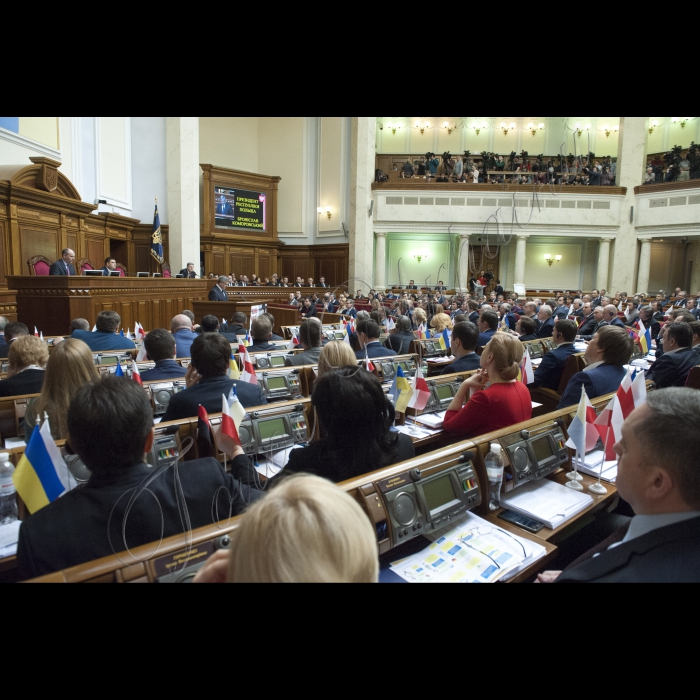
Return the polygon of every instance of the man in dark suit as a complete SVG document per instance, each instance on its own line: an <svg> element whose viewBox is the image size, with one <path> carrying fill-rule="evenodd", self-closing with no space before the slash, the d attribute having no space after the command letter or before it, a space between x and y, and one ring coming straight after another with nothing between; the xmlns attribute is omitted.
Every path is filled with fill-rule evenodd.
<svg viewBox="0 0 700 700"><path fill-rule="evenodd" d="M156 364L155 368L142 373L141 377L144 382L173 380L182 379L188 371L176 362L176 344L173 335L164 329L156 329L148 333L144 341L148 359Z"/></svg>
<svg viewBox="0 0 700 700"><path fill-rule="evenodd" d="M116 312L110 311L103 311L98 315L96 323L97 330L93 332L81 330L75 330L71 336L71 338L84 341L93 352L98 352L124 350L132 350L136 349L135 344L130 340L116 333L121 328L121 317Z"/></svg>
<svg viewBox="0 0 700 700"><path fill-rule="evenodd" d="M538 314L538 318L541 323L540 327L536 334L538 339L542 339L551 338L553 335L555 319L553 317L553 312L551 307L547 305L542 305Z"/></svg>
<svg viewBox="0 0 700 700"><path fill-rule="evenodd" d="M105 260L104 266L102 269L102 273L103 277L110 277L112 273L117 271L117 263L115 259L110 257Z"/></svg>
<svg viewBox="0 0 700 700"><path fill-rule="evenodd" d="M679 292L677 296L677 300L674 304L674 308L685 308L687 305L687 292Z"/></svg>
<svg viewBox="0 0 700 700"><path fill-rule="evenodd" d="M74 251L70 249L64 249L62 252L62 259L54 263L50 268L49 276L76 276L76 271L74 265L76 256Z"/></svg>
<svg viewBox="0 0 700 700"><path fill-rule="evenodd" d="M181 276L187 279L196 279L197 275L195 271L195 265L192 263L188 263L187 268L180 271Z"/></svg>
<svg viewBox="0 0 700 700"><path fill-rule="evenodd" d="M603 318L610 326L626 329L624 322L620 319L618 313L618 309L613 305L609 305L604 308Z"/></svg>
<svg viewBox="0 0 700 700"><path fill-rule="evenodd" d="M9 354L9 349L12 343L18 338L24 336L29 335L29 331L26 325L16 322L12 323L8 323L4 329L4 345L0 349L0 359L7 359Z"/></svg>
<svg viewBox="0 0 700 700"><path fill-rule="evenodd" d="M232 315L231 321L223 330L225 335L238 338L240 336L246 336L248 329L248 319L246 315L241 312L238 312Z"/></svg>
<svg viewBox="0 0 700 700"><path fill-rule="evenodd" d="M300 309L302 319L307 319L311 318L318 317L318 314L316 304L308 297L304 299L302 307Z"/></svg>
<svg viewBox="0 0 700 700"><path fill-rule="evenodd" d="M251 334L253 341L253 345L248 349L249 353L272 351L280 348L270 343L272 332L272 325L269 319L265 316L261 315L253 321L251 328Z"/></svg>
<svg viewBox="0 0 700 700"><path fill-rule="evenodd" d="M406 316L398 316L395 322L395 331L391 334L384 344L387 349L395 351L399 355L405 355L410 353L411 345L416 338L411 329L411 320Z"/></svg>
<svg viewBox="0 0 700 700"><path fill-rule="evenodd" d="M482 313L479 321L478 328L480 333L477 347L485 347L498 330L499 319L497 314L492 311L487 311Z"/></svg>
<svg viewBox="0 0 700 700"><path fill-rule="evenodd" d="M700 321L690 324L693 333L693 351L700 355ZM700 365L700 359L697 364Z"/></svg>
<svg viewBox="0 0 700 700"><path fill-rule="evenodd" d="M340 314L355 318L357 317L357 311L354 307L354 300L348 299L346 303L346 307L340 311Z"/></svg>
<svg viewBox="0 0 700 700"><path fill-rule="evenodd" d="M91 473L88 483L70 492L25 520L21 525L17 555L21 576L28 579L59 571L159 541L183 533L182 502L186 501L190 529L196 529L212 524L212 505L218 497L218 512L227 514L232 499L233 516L242 513L249 503L260 498L262 494L242 485L224 472L219 463L212 459L189 462L179 470L179 485L175 487L173 467L165 468L159 473L144 462L144 454L151 452L154 441L152 408L146 395L136 383L126 379L111 377L83 385L71 404L68 415L71 446ZM131 496L136 496L130 514L126 515ZM236 456L234 462L248 459ZM122 555L122 561L129 561L128 555Z"/></svg>
<svg viewBox="0 0 700 700"><path fill-rule="evenodd" d="M234 210L232 204L227 200L225 196L221 196L217 202L216 209L216 216L225 216L229 217L234 215Z"/></svg>
<svg viewBox="0 0 700 700"><path fill-rule="evenodd" d="M409 284L406 288L408 290L417 290L417 287L414 280L411 280Z"/></svg>
<svg viewBox="0 0 700 700"><path fill-rule="evenodd" d="M510 304L502 304L500 308L502 321L506 324L507 328L512 331L515 331L517 323L517 319L511 308Z"/></svg>
<svg viewBox="0 0 700 700"><path fill-rule="evenodd" d="M591 401L602 396L616 392L619 388L627 372L625 366L631 361L634 345L633 341L626 330L609 326L605 326L599 330L595 337L591 340L587 348L585 357L588 364L587 368L573 377L568 386L557 409L561 410L580 404L583 387Z"/></svg>
<svg viewBox="0 0 700 700"><path fill-rule="evenodd" d="M557 300L557 306L553 313L553 317L556 319L563 320L567 319L569 314L569 307L566 306L564 297L559 297Z"/></svg>
<svg viewBox="0 0 700 700"><path fill-rule="evenodd" d="M698 302L692 298L687 299L686 311L692 315L698 320L700 317L700 308L698 308Z"/></svg>
<svg viewBox="0 0 700 700"><path fill-rule="evenodd" d="M519 340L524 343L537 340L536 332L537 328L537 324L535 320L528 317L522 316L516 325L516 331L519 335Z"/></svg>
<svg viewBox="0 0 700 700"><path fill-rule="evenodd" d="M593 319L586 321L579 330L579 337L583 340L588 342L595 336L600 329L609 325L607 321L604 320L604 307L597 306L593 314Z"/></svg>
<svg viewBox="0 0 700 700"><path fill-rule="evenodd" d="M443 369L441 375L453 374L478 370L480 367L480 358L475 352L478 345L479 337L479 330L475 325L469 322L457 323L454 327L451 342L451 347L452 355L456 358L455 362Z"/></svg>
<svg viewBox="0 0 700 700"><path fill-rule="evenodd" d="M373 359L395 356L398 354L393 350L389 350L380 343L381 330L378 324L371 320L359 322L357 326L357 337L359 342L360 350L355 353L358 360Z"/></svg>
<svg viewBox="0 0 700 700"><path fill-rule="evenodd" d="M595 312L590 303L587 302L583 304L582 311L579 322L579 329L578 334L579 336L588 335L593 335L593 332L597 323L595 320Z"/></svg>
<svg viewBox="0 0 700 700"><path fill-rule="evenodd" d="M13 342L9 352L9 368L7 378L0 382L0 397L26 396L41 393L45 376L45 369L49 358L47 345L37 337L26 335Z"/></svg>
<svg viewBox="0 0 700 700"><path fill-rule="evenodd" d="M228 296L226 291L229 281L227 277L219 277L217 283L209 293L208 298L209 302L228 302Z"/></svg>
<svg viewBox="0 0 700 700"><path fill-rule="evenodd" d="M211 414L221 413L223 395L228 398L234 385L239 399L245 409L265 405L267 401L259 386L229 379L228 372L230 365L231 348L229 342L219 334L203 334L194 341L191 350L192 361L186 377L187 390L172 396L163 423L197 416L200 404Z"/></svg>
<svg viewBox="0 0 700 700"><path fill-rule="evenodd" d="M321 277L318 284L317 283L317 287L322 288L328 288L329 286L330 285L326 284L325 277Z"/></svg>
<svg viewBox="0 0 700 700"><path fill-rule="evenodd" d="M657 389L661 389L673 387L685 387L690 372L698 363L698 354L693 351L693 329L689 323L677 322L671 324L665 328L664 343L664 353L662 357L656 359L652 367L647 373L647 378L656 384Z"/></svg>
<svg viewBox="0 0 700 700"><path fill-rule="evenodd" d="M697 426L700 421L700 391L681 389L668 389L650 393L645 404L633 412L622 428L622 440L616 447L619 459L616 487L621 497L632 507L635 517L612 537L573 564L564 572L548 572L540 576L541 583L700 583L700 491L698 487ZM668 449L668 435L674 435L673 450Z"/></svg>
<svg viewBox="0 0 700 700"><path fill-rule="evenodd" d="M654 313L651 306L642 306L639 311L639 319L644 325L646 329L651 329L652 341L659 337L658 336L660 332L660 322L654 320Z"/></svg>
<svg viewBox="0 0 700 700"><path fill-rule="evenodd" d="M207 315L202 319L201 330L202 333L217 333L228 340L232 344L238 346L239 343L238 336L230 333L222 333L220 330L221 327L218 318L212 315ZM241 335L245 335L245 332Z"/></svg>
<svg viewBox="0 0 700 700"><path fill-rule="evenodd" d="M535 380L532 386L536 388L545 388L557 392L559 388L569 357L578 353L574 344L578 328L575 322L567 320L560 320L555 323L553 339L558 348L545 354L540 365L535 373Z"/></svg>
<svg viewBox="0 0 700 700"><path fill-rule="evenodd" d="M288 367L299 367L307 365L318 365L322 350L323 332L323 328L319 319L315 318L311 318L301 324L299 331L299 339L303 348L303 352L290 356L285 359L285 365Z"/></svg>

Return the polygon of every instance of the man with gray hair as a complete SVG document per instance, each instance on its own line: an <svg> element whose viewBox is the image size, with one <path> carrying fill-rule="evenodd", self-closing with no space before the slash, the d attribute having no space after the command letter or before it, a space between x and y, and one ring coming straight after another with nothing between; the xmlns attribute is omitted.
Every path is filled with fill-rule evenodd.
<svg viewBox="0 0 700 700"><path fill-rule="evenodd" d="M198 334L193 331L193 325L191 319L187 316L181 314L174 317L171 323L171 331L175 339L176 345L176 355L177 359L187 358L191 358L191 347Z"/></svg>
<svg viewBox="0 0 700 700"><path fill-rule="evenodd" d="M620 319L618 313L618 309L613 305L611 304L604 307L604 319L609 325L619 327L625 329L625 325Z"/></svg>
<svg viewBox="0 0 700 700"><path fill-rule="evenodd" d="M230 282L229 278L224 276L220 276L217 283L210 292L208 298L209 302L228 302L227 288Z"/></svg>
<svg viewBox="0 0 700 700"><path fill-rule="evenodd" d="M62 258L51 265L49 275L52 276L76 276L76 271L74 266L76 255L74 251L70 249L64 249L62 252Z"/></svg>
<svg viewBox="0 0 700 700"><path fill-rule="evenodd" d="M87 330L76 330L72 333L71 338L80 340L86 343L93 352L97 352L123 350L135 350L135 345L132 341L117 334L121 326L121 317L115 311L103 311L98 316L96 322L96 330L94 333Z"/></svg>
<svg viewBox="0 0 700 700"><path fill-rule="evenodd" d="M291 367L309 365L318 365L322 350L323 332L322 324L318 318L311 318L306 320L301 324L299 332L299 338L304 351L293 356L286 358L285 363L286 367Z"/></svg>
<svg viewBox="0 0 700 700"><path fill-rule="evenodd" d="M647 402L632 413L622 428L622 440L614 447L619 459L616 486L620 496L630 505L635 514L634 518L610 538L576 562L564 572L547 572L539 577L541 583L700 583L700 458L697 448L697 426L700 421L700 392L692 389L673 388L650 393ZM668 435L673 435L673 449L668 449Z"/></svg>
<svg viewBox="0 0 700 700"><path fill-rule="evenodd" d="M553 311L551 306L547 305L542 305L538 314L538 320L542 323L536 335L538 339L552 338L553 336L555 320L553 317Z"/></svg>

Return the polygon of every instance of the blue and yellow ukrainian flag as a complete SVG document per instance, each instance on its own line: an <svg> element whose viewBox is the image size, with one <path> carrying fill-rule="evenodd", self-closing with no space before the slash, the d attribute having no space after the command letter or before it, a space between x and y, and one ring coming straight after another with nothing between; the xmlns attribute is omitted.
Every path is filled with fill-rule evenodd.
<svg viewBox="0 0 700 700"><path fill-rule="evenodd" d="M642 321L640 321L639 324L640 331L639 336L639 344L642 351L645 356L648 355L651 350L652 345L651 328L645 328L645 327Z"/></svg>
<svg viewBox="0 0 700 700"><path fill-rule="evenodd" d="M48 421L46 420L43 427L34 429L25 452L13 476L13 480L16 490L32 515L57 500L69 490L75 487L75 482L70 475L58 448L52 438Z"/></svg>
<svg viewBox="0 0 700 700"><path fill-rule="evenodd" d="M152 235L151 254L161 266L165 263L160 219L156 200L153 229Z"/></svg>

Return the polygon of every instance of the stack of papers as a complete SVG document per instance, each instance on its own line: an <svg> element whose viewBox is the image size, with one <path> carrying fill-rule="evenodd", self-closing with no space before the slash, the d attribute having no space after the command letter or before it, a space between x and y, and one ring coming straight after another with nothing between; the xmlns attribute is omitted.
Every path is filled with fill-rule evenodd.
<svg viewBox="0 0 700 700"><path fill-rule="evenodd" d="M0 559L16 555L19 536L19 531L21 524L20 520L0 527Z"/></svg>
<svg viewBox="0 0 700 700"><path fill-rule="evenodd" d="M401 578L410 583L493 583L510 579L546 555L546 549L533 541L510 534L469 512L459 523L451 525L448 530L429 536L435 542L420 553L392 565L391 570Z"/></svg>
<svg viewBox="0 0 700 700"><path fill-rule="evenodd" d="M403 426L398 426L393 429L393 431L406 435L415 440L422 440L440 434L441 431L437 430L433 430L426 428L417 426L415 423L410 422Z"/></svg>
<svg viewBox="0 0 700 700"><path fill-rule="evenodd" d="M437 364L435 365L444 364L450 364L456 361L456 357L443 357L439 358L430 358L426 360L429 364Z"/></svg>
<svg viewBox="0 0 700 700"><path fill-rule="evenodd" d="M602 465L602 473L601 480L613 484L616 482L618 467L618 461L605 461L603 464L603 450L598 450L586 455L585 460L578 460L578 470L582 473L597 478L601 475L601 463Z"/></svg>
<svg viewBox="0 0 700 700"><path fill-rule="evenodd" d="M437 413L421 415L414 418L415 422L419 424L424 425L433 430L442 430L446 414L446 411Z"/></svg>
<svg viewBox="0 0 700 700"><path fill-rule="evenodd" d="M276 452L272 452L261 455L255 465L257 473L269 479L275 477L286 467L289 462L291 452L297 449L304 449L299 445L288 449Z"/></svg>
<svg viewBox="0 0 700 700"><path fill-rule="evenodd" d="M501 501L502 506L538 521L553 530L558 528L594 504L593 498L585 493L577 492L551 481L545 480L529 483L508 494Z"/></svg>

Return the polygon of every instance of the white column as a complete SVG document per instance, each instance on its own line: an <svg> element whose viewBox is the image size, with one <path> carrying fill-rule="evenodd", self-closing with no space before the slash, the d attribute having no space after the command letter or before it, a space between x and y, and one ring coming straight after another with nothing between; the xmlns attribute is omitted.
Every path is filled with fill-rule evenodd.
<svg viewBox="0 0 700 700"><path fill-rule="evenodd" d="M600 291L605 290L609 293L608 285L610 262L610 246L613 239L601 239L600 243L598 263L597 282L597 289Z"/></svg>
<svg viewBox="0 0 700 700"><path fill-rule="evenodd" d="M634 188L642 184L646 165L648 130L648 117L621 117L617 170L617 185L627 189L621 212L620 228L615 241L614 261L609 291L613 293L618 292L626 292L630 293L636 282L635 271L637 242L636 227L636 215L637 201Z"/></svg>
<svg viewBox="0 0 700 700"><path fill-rule="evenodd" d="M527 252L527 241L529 237L528 235L518 235L516 252L515 271L515 276L514 285L525 285L525 271Z"/></svg>
<svg viewBox="0 0 700 700"><path fill-rule="evenodd" d="M374 277L374 241L373 220L370 214L370 209L373 196L372 189L375 174L376 152L376 117L352 117L351 173L350 226L349 261L349 285L352 290L361 289L366 292L373 287L372 281Z"/></svg>
<svg viewBox="0 0 700 700"><path fill-rule="evenodd" d="M383 292L387 285L386 274L386 233L376 233L375 269L374 284L375 290Z"/></svg>
<svg viewBox="0 0 700 700"><path fill-rule="evenodd" d="M459 240L459 248L457 252L457 263L456 268L457 278L455 282L456 291L462 293L466 293L470 291L469 284L469 280L471 276L469 268L469 258L470 234L465 232L461 232Z"/></svg>
<svg viewBox="0 0 700 700"><path fill-rule="evenodd" d="M200 270L200 201L199 188L200 174L199 151L199 117L166 117L166 167L168 198L169 242L169 261L174 275L190 263L194 263L198 274Z"/></svg>
<svg viewBox="0 0 700 700"><path fill-rule="evenodd" d="M641 251L639 263L638 283L634 293L638 292L647 294L649 290L652 238L643 238L641 241Z"/></svg>

